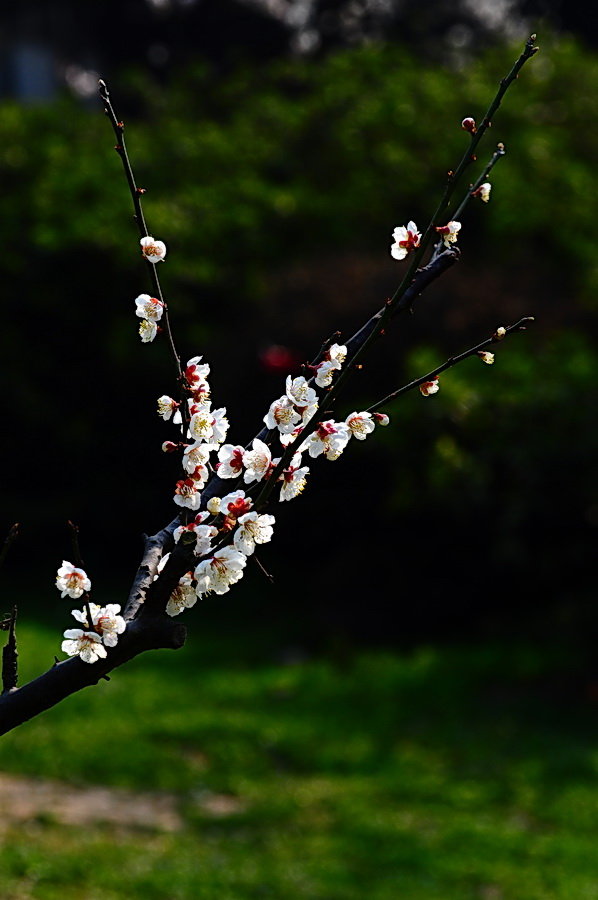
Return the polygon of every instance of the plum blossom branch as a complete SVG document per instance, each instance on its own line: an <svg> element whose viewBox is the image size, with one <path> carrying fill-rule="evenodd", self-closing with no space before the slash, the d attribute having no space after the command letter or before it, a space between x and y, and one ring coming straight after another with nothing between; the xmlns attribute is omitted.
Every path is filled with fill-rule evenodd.
<svg viewBox="0 0 598 900"><path fill-rule="evenodd" d="M493 363L493 355L486 352L487 348L501 341L509 334L525 331L528 324L534 321L534 317L524 317L512 325L498 328L491 337L479 343L458 355L450 358L442 364L426 374L399 388L367 408L367 412L373 413L405 393L423 385L436 381L440 374L450 368L475 355L479 356L487 363Z"/></svg>
<svg viewBox="0 0 598 900"><path fill-rule="evenodd" d="M142 241L150 237L143 212L141 198L145 190L137 186L128 154L124 137L124 123L118 119L113 108L106 83L99 79L99 93L103 103L105 112L111 123L116 139L115 149L121 159L134 207L134 216ZM169 316L168 307L164 300L155 264L151 262L148 254L144 253L146 263L154 291L163 311L164 324L179 376L182 377L181 361L175 345ZM154 246L160 242L154 242Z"/></svg>
<svg viewBox="0 0 598 900"><path fill-rule="evenodd" d="M411 264L390 302L391 306L398 302L412 280L427 248L435 233L436 224L441 223L450 204L452 197L462 175L468 166L476 160L475 151L486 131L491 125L493 117L499 107L506 92L518 75L524 64L538 52L539 48L535 46L536 35L532 34L526 43L522 52L509 73L501 80L498 91L489 106L480 125L476 127L474 122L472 128L466 128L470 133L470 142L461 159L456 169L449 172L447 182L444 193L434 213L422 235L417 248L414 252Z"/></svg>
<svg viewBox="0 0 598 900"><path fill-rule="evenodd" d="M503 143L499 142L492 156L479 176L466 193L456 210L451 214L450 218L459 221L466 207L472 198L477 195L492 170L499 160L505 156L506 150Z"/></svg>

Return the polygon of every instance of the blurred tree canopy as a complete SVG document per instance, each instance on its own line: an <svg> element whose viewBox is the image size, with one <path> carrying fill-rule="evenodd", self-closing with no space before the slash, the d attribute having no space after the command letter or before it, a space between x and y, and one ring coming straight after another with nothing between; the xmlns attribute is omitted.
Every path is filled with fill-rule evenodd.
<svg viewBox="0 0 598 900"><path fill-rule="evenodd" d="M379 526L366 537L355 528L340 538L344 559L363 554L364 541L396 556L398 595L415 598L401 614L401 628L441 621L460 627L479 605L496 612L516 589L535 608L586 609L598 513L596 416L590 390L597 371L592 331L598 275L595 245L596 202L591 190L597 153L598 59L570 38L542 38L542 49L513 88L490 134L507 145L507 158L496 168L490 205L474 204L463 219L461 264L422 299L413 320L398 322L354 385L346 412L370 402L524 313L537 316L537 328L500 346L494 371L472 363L443 376L441 393L429 400L413 395L390 413L395 425L331 466L324 462L291 515L325 551L318 563L320 583L351 585L355 573L341 574L324 509L355 523L374 508ZM171 75L167 88L134 66L110 86L117 110L128 110L126 135L151 231L170 248L161 273L184 357L203 352L213 366L214 403L229 407L232 441L249 439L284 380L262 363L265 349L282 344L300 361L310 358L326 336L339 327L346 338L391 293L403 272L387 253L392 228L412 218L423 225L467 139L459 126L464 115L480 117L516 54L512 47L491 47L464 70L424 63L401 46L378 44L331 52L320 59L275 59L258 67L239 64L223 76L206 63L190 63ZM138 254L136 232L110 130L98 107L85 108L66 95L43 107L2 102L0 119L1 227L5 302L2 336L12 435L3 468L6 527L19 518L33 536L46 533L37 562L46 569L68 552L58 523L70 516L86 526L89 562L101 561L103 535L116 539L114 572L133 572L139 533L157 528L172 515L170 498L177 472L159 450L167 434L155 413L155 397L175 389L166 349L139 344L132 299L149 288ZM364 594L354 591L318 606L321 621L359 623ZM388 568L380 567L367 584L381 629L388 615ZM281 526L275 554L290 552L292 537Z"/></svg>

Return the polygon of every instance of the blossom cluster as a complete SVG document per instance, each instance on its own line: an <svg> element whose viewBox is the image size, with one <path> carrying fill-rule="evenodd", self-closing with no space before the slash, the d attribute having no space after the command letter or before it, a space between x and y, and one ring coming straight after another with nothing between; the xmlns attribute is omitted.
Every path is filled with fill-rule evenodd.
<svg viewBox="0 0 598 900"><path fill-rule="evenodd" d="M109 604L103 608L90 602L89 609L91 616L91 625L87 609L79 610L72 610L73 617L82 624L82 628L67 629L64 633L65 639L62 643L61 650L71 656L78 655L84 662L93 663L99 659L107 656L106 647L115 647L118 641L118 636L124 632L126 627L126 622L120 614L121 607L117 604Z"/></svg>
<svg viewBox="0 0 598 900"><path fill-rule="evenodd" d="M82 610L72 610L72 616L84 627L68 629L64 632L64 639L61 650L71 656L79 656L84 662L92 663L107 656L106 647L116 647L119 635L125 631L126 625L124 618L120 614L120 604L109 604L104 607L88 602ZM56 585L62 596L77 599L91 591L91 582L84 570L64 560L57 573Z"/></svg>
<svg viewBox="0 0 598 900"><path fill-rule="evenodd" d="M139 333L143 343L148 343L153 341L157 334L159 329L158 323L161 319L164 311L164 302L145 293L140 295L135 299L136 315L142 320L139 326ZM151 236L146 236L140 239L141 248L143 257L149 262L153 264L163 261L166 255L166 247L163 241L156 240Z"/></svg>

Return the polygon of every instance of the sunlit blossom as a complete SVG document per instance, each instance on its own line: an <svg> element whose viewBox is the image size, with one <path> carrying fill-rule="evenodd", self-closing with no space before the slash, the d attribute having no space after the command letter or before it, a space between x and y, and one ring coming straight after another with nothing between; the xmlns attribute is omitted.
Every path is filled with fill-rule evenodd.
<svg viewBox="0 0 598 900"><path fill-rule="evenodd" d="M197 591L198 595L211 592L218 594L226 593L232 584L236 583L242 576L247 560L246 555L231 546L225 546L216 551L213 556L200 562L196 568L194 573L197 583Z"/></svg>
<svg viewBox="0 0 598 900"><path fill-rule="evenodd" d="M280 494L280 502L287 501L296 497L303 491L306 485L306 479L309 472L309 467L301 465L301 454L296 453L292 458L288 467L283 470L281 477L282 484ZM275 460L273 464L277 464L280 460Z"/></svg>
<svg viewBox="0 0 598 900"><path fill-rule="evenodd" d="M218 450L218 455L219 463L217 467L217 473L220 478L225 479L236 478L243 472L245 447L239 445L225 444Z"/></svg>
<svg viewBox="0 0 598 900"><path fill-rule="evenodd" d="M375 427L375 423L372 415L368 412L353 412L346 418L345 423L349 429L352 436L360 440L364 440L368 435L374 431Z"/></svg>
<svg viewBox="0 0 598 900"><path fill-rule="evenodd" d="M164 309L164 305L161 301L146 294L141 294L135 299L136 309L136 315L141 318L148 320L159 321L162 317Z"/></svg>
<svg viewBox="0 0 598 900"><path fill-rule="evenodd" d="M407 226L399 226L394 229L393 234L393 243L391 246L391 256L398 260L404 259L407 255L418 247L420 243L421 237L416 225L413 221L409 221Z"/></svg>
<svg viewBox="0 0 598 900"><path fill-rule="evenodd" d="M150 236L146 236L140 239L140 243L143 255L148 261L154 264L160 261L163 261L166 255L166 246L163 241L156 240Z"/></svg>
<svg viewBox="0 0 598 900"><path fill-rule="evenodd" d="M251 511L239 517L238 522L238 527L234 535L233 541L235 548L243 553L247 556L253 554L256 544L265 544L271 540L273 532L274 516L265 514L261 515L254 511Z"/></svg>
<svg viewBox="0 0 598 900"><path fill-rule="evenodd" d="M155 321L147 319L143 319L139 326L139 334L143 343L153 342L158 332L158 327Z"/></svg>
<svg viewBox="0 0 598 900"><path fill-rule="evenodd" d="M495 357L493 353L486 351L478 351L477 354L482 361L483 362L488 365L492 365L495 361Z"/></svg>
<svg viewBox="0 0 598 900"><path fill-rule="evenodd" d="M315 458L323 454L330 460L334 460L338 458L346 446L351 435L349 427L344 423L335 422L334 419L319 423L317 427L303 443L302 448L307 449L311 457Z"/></svg>
<svg viewBox="0 0 598 900"><path fill-rule="evenodd" d="M198 484L193 478L189 477L178 481L175 490L174 501L177 505L194 510L198 510L201 502L201 494L198 488Z"/></svg>
<svg viewBox="0 0 598 900"><path fill-rule="evenodd" d="M244 451L243 456L243 464L245 467L244 477L244 482L248 484L254 481L260 481L266 476L270 469L271 463L271 453L269 447L257 437L252 441L252 449Z"/></svg>
<svg viewBox="0 0 598 900"><path fill-rule="evenodd" d="M450 221L444 226L437 226L435 230L443 237L444 245L448 248L453 243L457 241L459 231L461 230L461 223L457 221Z"/></svg>
<svg viewBox="0 0 598 900"><path fill-rule="evenodd" d="M62 651L70 656L79 656L83 662L92 664L99 659L107 657L107 652L99 634L79 629L67 629L64 633L64 639L61 646Z"/></svg>
<svg viewBox="0 0 598 900"><path fill-rule="evenodd" d="M62 565L57 571L56 584L57 589L61 591L61 597L68 596L73 599L77 599L87 592L91 590L91 582L86 573L82 568L76 567L67 561L63 560Z"/></svg>
<svg viewBox="0 0 598 900"><path fill-rule="evenodd" d="M279 398L272 403L268 412L263 420L269 429L277 429L283 434L292 432L295 427L301 420L301 416L296 410L291 400L286 395Z"/></svg>
<svg viewBox="0 0 598 900"><path fill-rule="evenodd" d="M189 572L181 578L178 585L171 594L166 607L166 612L169 616L173 617L179 614L185 610L194 606L198 598L195 588L191 572Z"/></svg>

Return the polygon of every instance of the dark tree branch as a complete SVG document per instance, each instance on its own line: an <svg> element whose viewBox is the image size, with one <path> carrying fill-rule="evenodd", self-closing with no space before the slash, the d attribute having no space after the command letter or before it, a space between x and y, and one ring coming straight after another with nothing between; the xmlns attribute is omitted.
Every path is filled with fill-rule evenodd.
<svg viewBox="0 0 598 900"><path fill-rule="evenodd" d="M2 660L2 673L3 693L10 692L16 688L18 680L18 655L16 639L16 628L17 608L15 604L7 624L9 634L7 644L3 649Z"/></svg>
<svg viewBox="0 0 598 900"><path fill-rule="evenodd" d="M76 656L59 663L37 678L22 687L0 695L0 735L4 734L31 718L55 705L68 696L98 682L114 669L143 652L155 649L178 649L184 645L186 637L186 627L165 616L147 617L128 624L116 647L108 649L107 657L89 665Z"/></svg>

